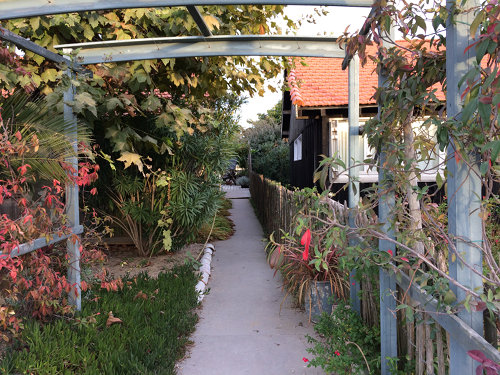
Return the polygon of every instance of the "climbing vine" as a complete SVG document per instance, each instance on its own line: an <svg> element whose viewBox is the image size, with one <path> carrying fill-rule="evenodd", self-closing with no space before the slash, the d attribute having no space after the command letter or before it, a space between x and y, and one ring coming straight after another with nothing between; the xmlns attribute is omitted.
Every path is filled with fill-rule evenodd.
<svg viewBox="0 0 500 375"><path fill-rule="evenodd" d="M472 311L489 310L490 329L496 332L495 322L500 309L499 226L500 143L498 119L500 104L499 40L500 30L500 6L496 0L487 0L477 8L465 9L464 3L458 3L448 9L439 3L425 1L396 3L391 1L377 1L361 32L345 33L341 41L348 54L358 53L363 64L370 58L377 64L377 73L387 77L385 85L377 89L375 96L380 106L380 114L367 123L364 130L374 154L372 161L365 161L372 167L382 168L390 184L379 190L370 189L364 192L362 204L357 208L367 212L376 207L381 195L394 194L395 200L390 226L395 232L395 240L386 234L379 225L368 225L361 228L351 228L338 218L327 220L329 225L342 228L350 236L360 236L366 240L380 239L395 243L397 251L383 249L375 253L367 246L350 246L345 256L353 258L352 267L356 267L355 259L363 259L379 266L406 273L414 283L437 299L445 311L452 313L465 309ZM446 217L448 198L452 200L459 186L449 187L450 172L445 168L449 158L454 158L458 165L466 166L469 174L477 176L482 183L481 203L478 209L469 215L479 215L482 225L482 233L475 233L483 240L474 242L450 234ZM416 362L416 372L433 371L434 361L439 362L439 373L444 373L443 346L444 339L440 327L431 331L429 325L432 321L422 308L408 298L405 291L395 295L399 302L397 309L404 311L408 358ZM446 93L449 88L446 78L446 38L442 35L447 23L454 22L459 14L468 14L472 21L468 28L473 41L463 52L474 51L476 56L472 69L463 76L458 87L463 105L458 116L446 116ZM482 278L484 289L480 290L455 280L449 273L448 259L453 262L460 260L469 270ZM484 269L478 272L476 265L467 263L457 244L460 240L481 251ZM432 340L439 340L437 359L433 356ZM377 55L369 55L366 48L370 45L377 45ZM435 175L435 183L422 183L423 177ZM465 298L459 300L450 285L461 291ZM400 36L393 38L390 29L396 29ZM323 161L324 166L337 162L333 159ZM378 160L383 150L385 159ZM415 324L425 320L429 324Z"/></svg>

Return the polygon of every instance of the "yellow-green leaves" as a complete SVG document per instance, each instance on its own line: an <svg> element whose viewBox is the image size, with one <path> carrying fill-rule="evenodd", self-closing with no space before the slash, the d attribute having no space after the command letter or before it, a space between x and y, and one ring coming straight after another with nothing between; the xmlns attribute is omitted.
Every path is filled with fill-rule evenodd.
<svg viewBox="0 0 500 375"><path fill-rule="evenodd" d="M126 168L130 167L133 163L133 165L137 166L138 169L142 174L144 165L141 157L139 154L126 151L124 152L123 152L121 157L116 160L121 161L125 164L125 168Z"/></svg>
<svg viewBox="0 0 500 375"><path fill-rule="evenodd" d="M218 20L214 16L210 15L204 15L203 17L205 22L210 30L218 29L220 28L220 24Z"/></svg>

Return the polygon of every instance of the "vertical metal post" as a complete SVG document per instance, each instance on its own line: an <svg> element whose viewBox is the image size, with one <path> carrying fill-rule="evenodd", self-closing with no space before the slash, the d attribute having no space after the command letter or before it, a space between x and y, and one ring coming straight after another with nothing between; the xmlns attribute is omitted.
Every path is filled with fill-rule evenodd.
<svg viewBox="0 0 500 375"><path fill-rule="evenodd" d="M482 268L482 256L481 251L470 244L481 245L482 239L481 217L479 217L481 201L481 184L478 166L474 161L476 154L471 157L473 171L469 170L469 165L455 157L455 150L452 142L448 148L448 159L447 163L448 173L447 191L448 203L448 219L449 233L452 238L456 236L463 238L454 241L458 253L462 255L465 261L481 272ZM460 119L460 113L462 109L461 90L458 86L459 80L472 68L475 57L474 47L463 53L471 42L469 27L475 15L471 12L448 17L446 36L447 41L446 58L447 90L447 117ZM450 337L450 374L475 374L475 369L477 365L456 340ZM481 278L463 265L452 253L450 248L449 266L450 276L460 283L480 292L482 288L482 282ZM457 314L460 318L479 334L483 336L483 312L469 312L462 310ZM478 0L468 0L460 9L468 9L480 5ZM463 291L450 284L460 302L467 297ZM453 8L459 4L454 1L447 1L448 13L453 15Z"/></svg>
<svg viewBox="0 0 500 375"><path fill-rule="evenodd" d="M380 269L379 273L380 291L380 318L381 340L381 375L390 375L387 358L390 357L397 357L397 331L396 300L394 295L396 292L396 282L395 277ZM393 226L394 217L393 214L395 203L395 193L393 189L392 176L388 173L386 162L388 146L384 145L379 156L378 178L379 200L378 211L379 221L382 225L382 231L387 234L390 238L395 238ZM394 243L384 240L379 240L379 251L386 251L390 250L395 256L396 250ZM382 69L378 82L379 87L386 86L387 76ZM383 105L379 102L379 114ZM391 37L393 38L391 29Z"/></svg>
<svg viewBox="0 0 500 375"><path fill-rule="evenodd" d="M349 224L352 229L356 227L355 219L358 211L356 208L358 207L360 195L359 172L360 167L353 167L354 164L362 159L360 152L359 119L359 57L356 53L352 58L349 64L348 73L348 116L349 132L348 155L348 170L349 176L348 197L349 217ZM358 293L360 290L360 283L355 280L356 269L352 269L350 275L350 300L352 308L359 313L361 313L361 305ZM356 246L356 241L351 239L349 245Z"/></svg>
<svg viewBox="0 0 500 375"><path fill-rule="evenodd" d="M77 311L81 311L81 290L80 267L80 246L79 241L73 242L71 238L67 240L67 249L69 266L68 271L68 280L72 287L69 296L69 303L75 305ZM72 83L64 95L64 117L66 122L67 130L66 134L73 147L75 152L75 156L67 159L67 162L73 167L75 176L78 174L78 157L77 122L72 107L68 104L74 101L74 92L75 88ZM73 228L79 225L79 213L78 184L70 182L66 184L66 212L68 220L68 224ZM70 80L72 79L72 74L69 69L66 73Z"/></svg>

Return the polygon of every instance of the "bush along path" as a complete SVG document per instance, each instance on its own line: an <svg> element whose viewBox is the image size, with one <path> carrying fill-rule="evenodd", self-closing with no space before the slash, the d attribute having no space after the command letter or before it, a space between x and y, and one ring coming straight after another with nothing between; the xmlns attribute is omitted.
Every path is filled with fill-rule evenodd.
<svg viewBox="0 0 500 375"><path fill-rule="evenodd" d="M304 313L290 306L291 298L280 308L283 297L280 280L267 265L263 239L264 235L248 199L232 199L233 207L230 211L235 225L235 234L227 241L219 241L214 244L217 250L213 256L208 295L203 300L199 323L191 339L194 343L186 359L178 364L179 374L183 375L268 374L323 374L322 370L314 368L307 368L308 346L306 335L314 335L313 328ZM231 198L241 198L236 191L241 189L229 189L228 194Z"/></svg>
<svg viewBox="0 0 500 375"><path fill-rule="evenodd" d="M25 322L25 328L16 343L6 354L0 365L0 373L5 374L20 374L31 373L39 375L50 374L122 374L175 374L175 361L183 357L189 334L193 331L198 319L193 309L198 305L198 293L194 290L199 277L195 273L192 264L174 268L171 272L159 274L157 279L151 278L144 273L134 278L124 279L124 288L116 292L109 292L105 290L89 290L83 297L83 310L80 318L62 319L43 325L35 321Z"/></svg>

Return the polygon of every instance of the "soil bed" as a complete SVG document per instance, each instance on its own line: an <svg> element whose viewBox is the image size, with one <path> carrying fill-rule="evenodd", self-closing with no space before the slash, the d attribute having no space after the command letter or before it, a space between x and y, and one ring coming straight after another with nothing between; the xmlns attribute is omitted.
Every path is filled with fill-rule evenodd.
<svg viewBox="0 0 500 375"><path fill-rule="evenodd" d="M156 278L160 272L170 270L176 266L184 264L186 260L196 258L200 251L202 250L203 244L190 244L185 246L177 252L167 253L151 257L145 257L137 256L134 251L134 245L123 243L121 244L109 244L106 252L108 259L105 266L115 278L122 277L126 275L134 276L142 272L146 272L151 277Z"/></svg>

